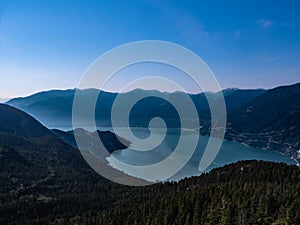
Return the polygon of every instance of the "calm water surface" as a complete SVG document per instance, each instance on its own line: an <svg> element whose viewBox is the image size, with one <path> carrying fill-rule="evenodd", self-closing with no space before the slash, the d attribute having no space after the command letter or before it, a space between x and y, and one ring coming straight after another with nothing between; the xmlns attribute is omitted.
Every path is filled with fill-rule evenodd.
<svg viewBox="0 0 300 225"><path fill-rule="evenodd" d="M200 175L202 173L217 167L220 167L226 164L232 163L237 161L254 159L277 162L283 162L289 164L295 164L295 162L288 157L278 153L261 149L251 148L239 143L224 141L217 156L211 165L204 171L199 172L198 168L200 160L205 149L208 140L208 136L200 136L198 144L192 157L184 167L172 177L168 180L179 180L187 177ZM133 141L130 148L114 152L111 156L107 158L111 166L133 176L144 178L146 178L135 169L129 168L120 163L119 161L132 165L141 166L156 163L164 159L172 153L172 151L176 146L180 135L184 135L187 140L192 139L196 137L196 133L192 131L180 130L172 129L174 130L169 131L164 141L156 148L150 151L144 152L133 150L135 144ZM132 129L136 137L143 138L149 137L150 133L147 128L134 128ZM161 129L156 129L151 135L157 136L157 140L162 134ZM187 145L186 148L191 148L192 146ZM123 136L131 141L129 136L125 137Z"/></svg>

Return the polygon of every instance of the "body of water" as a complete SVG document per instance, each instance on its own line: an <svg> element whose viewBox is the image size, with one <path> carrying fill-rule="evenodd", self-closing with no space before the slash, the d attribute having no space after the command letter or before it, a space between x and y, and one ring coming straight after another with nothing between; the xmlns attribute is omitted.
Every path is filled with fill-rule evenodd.
<svg viewBox="0 0 300 225"><path fill-rule="evenodd" d="M189 145L189 143L193 143L193 139L197 138L197 134L193 131L174 129L168 132L164 140L164 141L152 150L148 151L138 151L134 150L135 146L134 140L131 140L129 135L127 136L123 134L123 137L133 142L129 148L122 150L113 152L111 156L107 158L108 161L111 166L128 174L137 177L151 180L151 176L145 175L133 166L141 166L154 164L159 162L169 156L177 145L180 135L184 135L187 144L181 150L178 158L173 160L180 160L180 157L184 157L185 150L194 147ZM225 141L223 143L218 154L210 166L204 171L199 172L198 168L209 137L205 136L200 136L197 147L196 146L194 154L185 166L169 179L175 181L192 176L197 176L204 172L208 171L214 168L218 167L238 161L245 160L262 160L276 162L283 162L289 164L295 164L295 162L286 156L276 152L248 147L240 143ZM132 128L133 131L136 136L142 139L147 137L151 134L147 128ZM153 141L161 139L162 132L158 129L155 129L152 133L153 137ZM128 164L132 166L127 166Z"/></svg>

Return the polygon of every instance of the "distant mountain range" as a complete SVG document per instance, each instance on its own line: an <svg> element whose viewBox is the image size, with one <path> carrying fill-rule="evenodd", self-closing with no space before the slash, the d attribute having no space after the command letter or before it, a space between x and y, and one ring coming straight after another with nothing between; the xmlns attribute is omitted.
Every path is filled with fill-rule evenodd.
<svg viewBox="0 0 300 225"><path fill-rule="evenodd" d="M23 110L33 116L45 125L45 126L54 128L61 127L72 127L72 108L75 90L54 90L52 91L42 92L23 98L14 98L6 103L10 105ZM132 111L131 118L134 118L130 121L132 126L148 126L148 122L154 115L163 117L169 127L180 127L178 115L175 109L171 104L164 100L153 97L148 97L138 103ZM89 96L94 96L100 93L96 106L96 118L97 126L102 127L111 127L111 109L114 101L118 94L101 91L95 89L79 90L77 95L85 96L88 100ZM265 92L265 90L258 89L254 90L227 89L223 91L228 113L256 97ZM202 93L198 94L189 94L196 107L201 120L201 125L204 125L208 123L210 119L210 112L208 103L205 94L210 96L215 102L217 104L219 100L217 94L211 93ZM148 96L158 91L149 91L138 89L121 95L128 97L137 96ZM183 93L178 92L170 93L159 93L167 99L179 99ZM194 124L194 118L190 118L190 127L199 127L199 124Z"/></svg>
<svg viewBox="0 0 300 225"><path fill-rule="evenodd" d="M227 118L228 122L227 127L226 138L232 140L244 143L251 146L282 152L299 161L300 157L300 123L299 118L300 98L299 94L300 90L300 83L292 85L279 87L268 90L257 89L253 90L242 90L235 88L223 90L227 111ZM32 115L48 127L56 128L59 127L72 127L72 107L75 90L52 90L54 91L41 92L27 97L12 99L6 103L19 108ZM147 127L150 119L156 116L162 117L165 121L168 127L180 127L180 122L178 114L172 105L165 100L151 97L139 101L134 107L130 115L130 126ZM118 94L100 91L95 89L79 90L79 95L89 97L100 93L96 106L96 114L95 118L98 127L111 127L111 109L114 101ZM188 124L191 127L197 128L202 126L202 134L208 134L210 127L210 110L205 94L209 96L217 105L219 100L217 94L208 92L209 93L189 94L196 107L200 120L200 124L195 124L195 118L189 118ZM148 96L158 91L149 91L138 89L130 92L121 94L128 97L137 96ZM174 93L159 93L167 99L179 99L183 93L176 92Z"/></svg>

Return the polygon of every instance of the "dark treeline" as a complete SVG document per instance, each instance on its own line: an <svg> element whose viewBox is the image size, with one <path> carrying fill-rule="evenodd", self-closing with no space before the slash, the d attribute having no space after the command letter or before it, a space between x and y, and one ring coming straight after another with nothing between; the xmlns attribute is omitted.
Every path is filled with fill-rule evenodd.
<svg viewBox="0 0 300 225"><path fill-rule="evenodd" d="M23 189L29 193L19 192L17 196L10 195L9 197L2 194L0 198L0 206L1 224L79 224L98 224L113 225L126 224L130 225L141 224L147 224L169 225L173 224L184 225L208 224L215 225L249 224L284 225L288 224L293 225L300 224L300 213L299 209L300 201L300 178L299 169L295 166L289 166L285 164L257 161L244 161L225 166L200 176L183 180L178 183L173 182L143 187L128 187L114 184L98 176L87 169L85 175L82 171L75 176L77 170L71 171L62 167L59 174L55 174L52 178L33 188Z"/></svg>

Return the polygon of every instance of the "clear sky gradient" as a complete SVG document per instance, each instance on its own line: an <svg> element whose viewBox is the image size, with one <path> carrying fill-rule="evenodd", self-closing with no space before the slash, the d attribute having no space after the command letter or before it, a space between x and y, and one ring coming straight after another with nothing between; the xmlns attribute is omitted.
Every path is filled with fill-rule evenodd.
<svg viewBox="0 0 300 225"><path fill-rule="evenodd" d="M30 0L24 1L18 0L0 1L0 98L8 98L28 95L42 90L74 88L79 82L85 70L94 60L107 51L121 44L134 41L149 39L156 39L174 42L189 48L200 56L209 66L215 74L222 88L234 87L245 88L267 88L300 82L300 1L281 0L275 1L222 1L218 0L206 1L193 0L185 1L162 1L146 0L118 1L114 0L108 1ZM115 91L119 88L117 84L108 86L108 90ZM195 91L191 85L189 92ZM128 71L139 71L129 69ZM157 72L157 68L152 69ZM171 70L169 76L172 76Z"/></svg>

